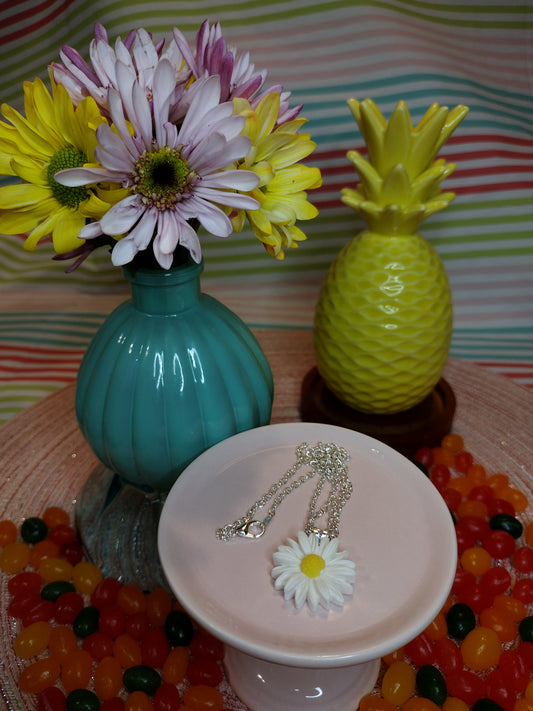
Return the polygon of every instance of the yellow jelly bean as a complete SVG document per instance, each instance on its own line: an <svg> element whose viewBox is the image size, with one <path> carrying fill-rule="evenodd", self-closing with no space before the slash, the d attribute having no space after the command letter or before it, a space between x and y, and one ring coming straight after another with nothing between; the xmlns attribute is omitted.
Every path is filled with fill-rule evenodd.
<svg viewBox="0 0 533 711"><path fill-rule="evenodd" d="M402 706L412 695L414 691L416 683L416 675L414 670L406 661L398 661L389 666L384 675L381 688L382 696L387 700L397 706Z"/></svg>

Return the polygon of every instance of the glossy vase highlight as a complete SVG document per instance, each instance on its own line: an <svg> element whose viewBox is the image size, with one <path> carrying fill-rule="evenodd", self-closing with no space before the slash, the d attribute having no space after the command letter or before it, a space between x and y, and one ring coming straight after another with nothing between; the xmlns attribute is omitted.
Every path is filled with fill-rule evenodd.
<svg viewBox="0 0 533 711"><path fill-rule="evenodd" d="M76 413L81 430L99 459L126 482L148 490L167 492L183 469L205 449L235 433L269 423L273 391L272 375L267 361L256 339L241 319L214 298L201 293L199 278L202 266L191 262L168 271L124 268L125 274L131 283L132 299L119 306L106 320L88 348L79 371L76 395Z"/></svg>
<svg viewBox="0 0 533 711"><path fill-rule="evenodd" d="M92 472L78 499L75 512L77 528L88 558L102 569L104 573L149 589L166 583L159 564L157 545L157 530L161 509L167 493L184 468L204 450L233 434L269 423L273 396L273 382L270 367L255 337L240 318L214 298L200 292L201 265L191 261L170 270L125 267L124 272L131 284L131 298L112 312L96 334L81 363L76 390L76 413L81 430L101 464Z"/></svg>

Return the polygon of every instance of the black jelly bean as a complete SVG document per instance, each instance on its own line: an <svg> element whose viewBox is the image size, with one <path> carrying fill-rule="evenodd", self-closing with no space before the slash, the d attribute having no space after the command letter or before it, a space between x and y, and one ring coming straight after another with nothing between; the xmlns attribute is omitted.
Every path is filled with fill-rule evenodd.
<svg viewBox="0 0 533 711"><path fill-rule="evenodd" d="M67 581L60 580L56 581L53 581L45 585L41 591L41 598L44 600L48 600L54 602L62 595L67 592L75 592L76 590L74 585Z"/></svg>
<svg viewBox="0 0 533 711"><path fill-rule="evenodd" d="M533 643L533 616L528 616L523 618L519 624L518 631L521 638L524 642L528 642Z"/></svg>
<svg viewBox="0 0 533 711"><path fill-rule="evenodd" d="M40 517L30 517L24 521L21 527L21 535L24 541L28 543L36 543L45 539L48 533L48 528L45 522Z"/></svg>
<svg viewBox="0 0 533 711"><path fill-rule="evenodd" d="M449 634L458 639L464 639L470 631L476 627L476 620L474 612L469 606L464 603L456 603L446 612L446 620Z"/></svg>
<svg viewBox="0 0 533 711"><path fill-rule="evenodd" d="M158 672L154 669L145 665L135 665L124 671L123 678L123 683L127 690L131 692L136 691L142 691L152 696L161 684L162 680Z"/></svg>
<svg viewBox="0 0 533 711"><path fill-rule="evenodd" d="M482 698L475 702L472 707L472 711L504 711L503 707L496 702L491 699L487 698Z"/></svg>
<svg viewBox="0 0 533 711"><path fill-rule="evenodd" d="M96 695L96 694L89 690L79 688L81 689L76 689L69 693L66 698L66 707L67 711L98 711L100 708L100 701Z"/></svg>
<svg viewBox="0 0 533 711"><path fill-rule="evenodd" d="M188 646L194 635L194 630L192 622L189 616L183 611L176 610L169 613L165 621L164 630L167 637L172 646Z"/></svg>
<svg viewBox="0 0 533 711"><path fill-rule="evenodd" d="M489 521L489 527L494 530L502 530L508 533L516 539L522 535L523 531L523 527L520 521L515 517L506 513L499 513L491 517Z"/></svg>
<svg viewBox="0 0 533 711"><path fill-rule="evenodd" d="M75 634L80 638L84 638L97 631L98 630L99 614L98 608L91 606L87 606L79 612L74 621L72 627Z"/></svg>
<svg viewBox="0 0 533 711"><path fill-rule="evenodd" d="M419 695L430 700L439 706L444 703L448 695L446 683L442 674L437 668L431 665L423 665L418 670L416 676L416 685Z"/></svg>

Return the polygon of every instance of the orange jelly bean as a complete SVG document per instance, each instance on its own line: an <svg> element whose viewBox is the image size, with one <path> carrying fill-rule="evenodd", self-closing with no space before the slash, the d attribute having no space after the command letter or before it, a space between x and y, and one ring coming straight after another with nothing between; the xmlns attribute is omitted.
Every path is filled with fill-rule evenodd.
<svg viewBox="0 0 533 711"><path fill-rule="evenodd" d="M44 539L36 543L31 550L29 558L29 564L37 570L39 569L42 561L46 558L58 558L60 549L58 545L48 539Z"/></svg>
<svg viewBox="0 0 533 711"><path fill-rule="evenodd" d="M511 486L506 486L498 489L498 497L510 503L514 508L516 512L521 512L527 509L528 505L528 499L521 491Z"/></svg>
<svg viewBox="0 0 533 711"><path fill-rule="evenodd" d="M70 581L72 577L73 567L68 561L58 558L44 558L39 567L39 573L46 582L52 582L61 580L66 581Z"/></svg>
<svg viewBox="0 0 533 711"><path fill-rule="evenodd" d="M507 611L490 607L482 611L480 615L480 625L491 628L497 633L501 642L510 642L514 640L517 632L517 626L511 615Z"/></svg>
<svg viewBox="0 0 533 711"><path fill-rule="evenodd" d="M435 703L428 698L420 697L411 697L402 707L403 711L440 711L440 707Z"/></svg>
<svg viewBox="0 0 533 711"><path fill-rule="evenodd" d="M118 695L122 687L122 669L120 661L114 657L105 657L97 665L94 675L94 684L95 692L100 699L105 701Z"/></svg>
<svg viewBox="0 0 533 711"><path fill-rule="evenodd" d="M466 549L461 555L460 560L462 568L467 571L472 573L477 576L480 576L487 572L492 566L492 556L483 548L477 546Z"/></svg>
<svg viewBox="0 0 533 711"><path fill-rule="evenodd" d="M414 691L416 683L416 677L414 669L405 661L398 661L391 665L386 671L382 680L381 691L383 697L395 705L400 706L404 704L410 697Z"/></svg>
<svg viewBox="0 0 533 711"><path fill-rule="evenodd" d="M513 707L513 711L533 711L533 701L526 698L520 698L516 700L516 701Z"/></svg>
<svg viewBox="0 0 533 711"><path fill-rule="evenodd" d="M193 711L222 711L224 705L222 696L218 690L212 687L201 685L190 686L184 694L184 704Z"/></svg>
<svg viewBox="0 0 533 711"><path fill-rule="evenodd" d="M187 648L182 646L177 646L170 651L162 667L162 677L164 681L176 685L180 683L185 677L189 661L189 652Z"/></svg>
<svg viewBox="0 0 533 711"><path fill-rule="evenodd" d="M509 477L502 473L495 473L488 478L486 483L495 491L495 493L500 491L503 487L509 486Z"/></svg>
<svg viewBox="0 0 533 711"><path fill-rule="evenodd" d="M97 586L99 582L103 579L103 575L100 569L95 565L87 561L82 561L75 565L72 572L72 581L78 591L83 594L91 595L94 590Z"/></svg>
<svg viewBox="0 0 533 711"><path fill-rule="evenodd" d="M27 693L40 693L50 686L53 686L59 677L60 673L60 666L57 661L49 658L44 658L34 662L23 669L19 676L18 683L20 690Z"/></svg>
<svg viewBox="0 0 533 711"><path fill-rule="evenodd" d="M359 705L359 711L397 711L396 707L395 705L379 696L372 694L368 694L361 699Z"/></svg>
<svg viewBox="0 0 533 711"><path fill-rule="evenodd" d="M154 627L160 627L164 626L165 621L172 608L172 599L169 593L164 588L156 588L148 594L146 601L146 611L150 624Z"/></svg>
<svg viewBox="0 0 533 711"><path fill-rule="evenodd" d="M469 632L464 639L460 648L464 664L474 671L480 671L488 669L497 664L502 651L500 639L495 630L487 627L479 626Z"/></svg>
<svg viewBox="0 0 533 711"><path fill-rule="evenodd" d="M382 661L388 666L390 666L395 662L404 660L404 647L402 647L382 657Z"/></svg>
<svg viewBox="0 0 533 711"><path fill-rule="evenodd" d="M455 461L454 452L449 449L445 449L441 447L435 447L432 449L433 457L433 464L443 464L447 466L453 466Z"/></svg>
<svg viewBox="0 0 533 711"><path fill-rule="evenodd" d="M61 667L61 677L65 690L67 694L75 689L86 688L91 678L92 672L92 657L85 649L77 649L67 657L63 659Z"/></svg>
<svg viewBox="0 0 533 711"><path fill-rule="evenodd" d="M0 521L0 547L4 547L7 545L16 541L18 533L17 528L14 522L10 520L6 519Z"/></svg>
<svg viewBox="0 0 533 711"><path fill-rule="evenodd" d="M437 615L424 631L425 635L432 641L436 641L446 636L447 634L447 625L445 615L443 611L440 611Z"/></svg>
<svg viewBox="0 0 533 711"><path fill-rule="evenodd" d="M142 691L136 690L131 693L126 700L124 707L125 711L153 711L153 705L149 695Z"/></svg>
<svg viewBox="0 0 533 711"><path fill-rule="evenodd" d="M113 655L117 658L124 669L126 669L142 664L142 657L141 648L137 641L127 634L121 634L113 641Z"/></svg>
<svg viewBox="0 0 533 711"><path fill-rule="evenodd" d="M39 621L29 625L21 630L16 637L14 643L14 651L21 659L29 659L38 655L46 649L49 643L52 628L49 622L43 621Z"/></svg>
<svg viewBox="0 0 533 711"><path fill-rule="evenodd" d="M461 699L454 697L449 696L444 703L442 707L442 711L470 711L470 707Z"/></svg>
<svg viewBox="0 0 533 711"><path fill-rule="evenodd" d="M500 594L501 595L496 595L493 601L493 607L498 610L501 610L516 622L518 622L528 615L528 608L523 602L514 597L508 595Z"/></svg>
<svg viewBox="0 0 533 711"><path fill-rule="evenodd" d="M457 515L461 518L467 517L486 518L488 514L488 508L486 504L481 501L475 500L463 500L457 508Z"/></svg>
<svg viewBox="0 0 533 711"><path fill-rule="evenodd" d="M48 645L49 655L60 663L78 649L78 643L76 635L70 626L64 625L57 625L52 628Z"/></svg>
<svg viewBox="0 0 533 711"><path fill-rule="evenodd" d="M527 543L531 546L533 546L533 521L531 521L527 526L525 530L525 536Z"/></svg>
<svg viewBox="0 0 533 711"><path fill-rule="evenodd" d="M119 590L117 596L117 603L119 606L126 614L131 615L146 611L147 602L146 598L142 590L137 586L133 584L124 584Z"/></svg>
<svg viewBox="0 0 533 711"><path fill-rule="evenodd" d="M482 484L486 483L487 475L486 470L484 466L478 463L473 463L468 467L466 472L467 478L478 486Z"/></svg>
<svg viewBox="0 0 533 711"><path fill-rule="evenodd" d="M59 525L70 525L70 517L68 513L63 509L59 507L55 506L49 506L44 512L42 516L44 522L48 528L53 528Z"/></svg>
<svg viewBox="0 0 533 711"><path fill-rule="evenodd" d="M458 452L464 448L464 442L463 437L456 433L450 433L444 436L441 442L441 446L443 449L452 451L454 454Z"/></svg>
<svg viewBox="0 0 533 711"><path fill-rule="evenodd" d="M30 553L30 548L27 543L20 541L16 541L7 544L0 552L0 569L9 574L17 573L18 572L25 568L29 561Z"/></svg>

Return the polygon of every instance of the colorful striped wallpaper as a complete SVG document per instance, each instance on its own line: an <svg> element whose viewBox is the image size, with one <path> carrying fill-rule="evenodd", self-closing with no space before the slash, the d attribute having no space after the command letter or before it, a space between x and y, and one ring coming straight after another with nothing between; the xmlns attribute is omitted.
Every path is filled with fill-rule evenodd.
<svg viewBox="0 0 533 711"><path fill-rule="evenodd" d="M112 37L142 25L157 37L168 36L176 24L192 38L203 19L220 20L226 39L243 51L249 49L256 67L266 67L270 84L280 83L291 91L294 103L302 103L317 149L308 161L322 169L324 184L312 197L321 214L314 222L302 225L309 238L281 264L271 259L249 232L223 240L204 237L204 289L240 305L242 315L251 325L311 327L316 297L325 272L340 248L363 226L357 215L339 201L340 189L358 181L345 152L363 144L345 99L372 97L387 117L400 99L406 100L415 123L434 100L450 107L464 102L471 110L441 153L458 167L443 185L457 194L453 204L421 225L421 231L442 255L452 285L455 319L452 355L480 363L533 389L533 22L532 2L387 0L371 2L356 0L301 0L167 1L28 0L21 2L0 2L0 101L21 107L23 80L46 75L46 68L64 42L84 51L92 35L94 21L103 22ZM0 237L0 421L75 376L77 361L105 312L71 313L69 305L80 295L121 292L125 287L120 273L102 252L72 275L63 275L64 266L52 261L46 246L31 255L23 251L18 237ZM57 294L64 294L64 308L57 309ZM51 294L54 306L45 307Z"/></svg>

